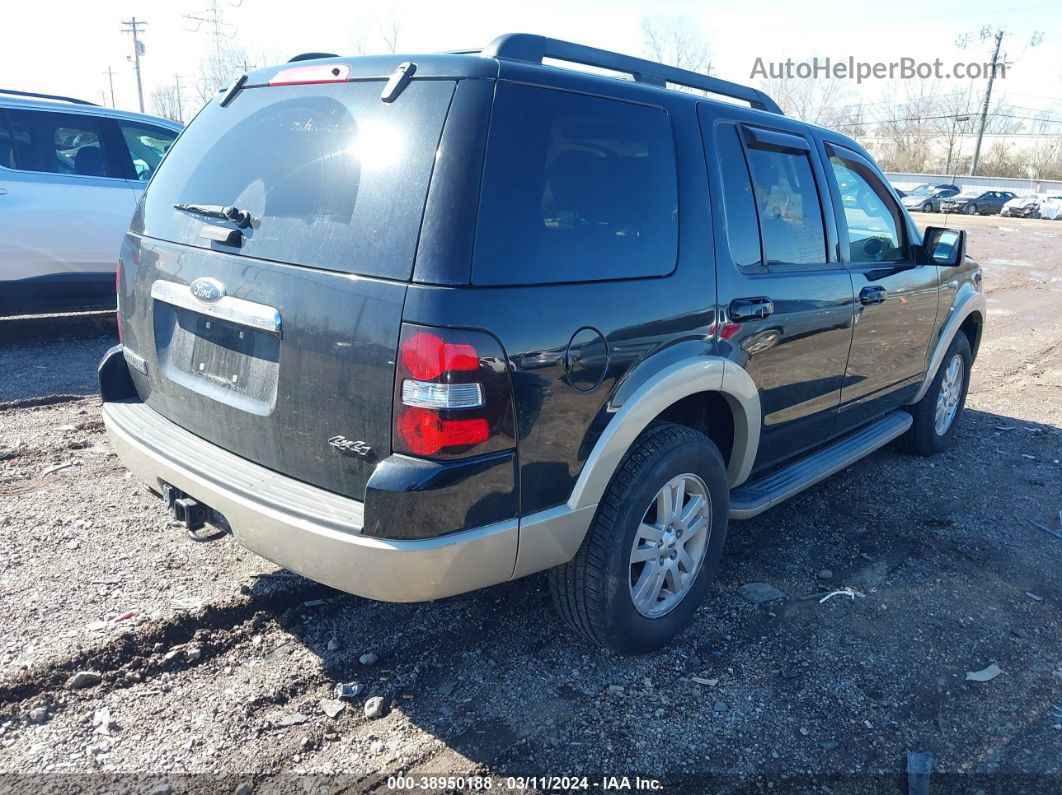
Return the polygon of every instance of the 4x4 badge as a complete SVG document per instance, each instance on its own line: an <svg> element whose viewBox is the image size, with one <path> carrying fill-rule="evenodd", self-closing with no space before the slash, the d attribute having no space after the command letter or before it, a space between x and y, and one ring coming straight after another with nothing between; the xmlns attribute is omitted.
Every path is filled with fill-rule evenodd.
<svg viewBox="0 0 1062 795"><path fill-rule="evenodd" d="M352 453L363 456L368 455L372 448L364 442L359 440L350 440L341 435L337 435L328 439L328 442L333 448L342 453Z"/></svg>

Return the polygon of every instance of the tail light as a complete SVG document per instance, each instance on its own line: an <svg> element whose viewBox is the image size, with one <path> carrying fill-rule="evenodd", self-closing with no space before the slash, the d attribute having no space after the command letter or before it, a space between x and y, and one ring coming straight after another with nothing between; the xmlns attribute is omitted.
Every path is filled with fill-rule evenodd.
<svg viewBox="0 0 1062 795"><path fill-rule="evenodd" d="M505 355L498 341L486 332L426 327L403 323L400 339L394 400L394 451L418 456L447 459L513 448L515 441L511 388Z"/></svg>
<svg viewBox="0 0 1062 795"><path fill-rule="evenodd" d="M116 297L116 317L117 331L119 343L123 342L122 322L120 302L121 290L121 261L119 260L116 267L115 283Z"/></svg>

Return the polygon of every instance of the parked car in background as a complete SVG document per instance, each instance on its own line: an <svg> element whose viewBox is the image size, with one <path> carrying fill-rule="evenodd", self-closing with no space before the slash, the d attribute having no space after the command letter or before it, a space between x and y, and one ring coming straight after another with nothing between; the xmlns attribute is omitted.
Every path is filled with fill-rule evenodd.
<svg viewBox="0 0 1062 795"><path fill-rule="evenodd" d="M0 315L115 308L115 266L121 242L141 193L182 127L167 119L104 108L80 100L0 90Z"/></svg>
<svg viewBox="0 0 1062 795"><path fill-rule="evenodd" d="M1017 217L1034 218L1039 217L1040 197L1034 193L1022 196L1016 197L1006 202L1000 212L1000 215L1010 217Z"/></svg>
<svg viewBox="0 0 1062 795"><path fill-rule="evenodd" d="M914 454L934 455L954 442L985 315L980 267L966 255L964 231L916 226L863 146L843 135L788 117L761 91L653 62L538 36L510 34L475 53L323 59L254 70L206 105L173 148L134 215L120 258L119 322L123 338L99 367L104 420L117 453L193 534L209 523L284 568L356 594L388 601L432 600L548 570L558 613L582 637L622 652L646 652L671 640L696 612L720 563L729 520L753 517L897 438ZM849 501L877 509L903 497L904 484L884 481ZM636 76L636 81L557 68L549 60L564 60ZM675 84L731 98L745 106L667 88ZM799 543L796 529L777 533L778 544ZM949 488L944 465L936 470L942 500Z"/></svg>
<svg viewBox="0 0 1062 795"><path fill-rule="evenodd" d="M961 189L955 184L922 184L907 192L901 198L902 204L910 210L930 213L939 211L940 200L959 194Z"/></svg>
<svg viewBox="0 0 1062 795"><path fill-rule="evenodd" d="M1062 219L1062 195L1052 195L1047 197L1040 203L1039 210L1039 217L1043 219L1052 220L1057 220Z"/></svg>
<svg viewBox="0 0 1062 795"><path fill-rule="evenodd" d="M962 213L971 215L980 214L998 214L1002 209L1004 204L1015 197L1014 193L1007 191L996 191L976 189L967 189L958 194L940 201L940 211L951 213Z"/></svg>

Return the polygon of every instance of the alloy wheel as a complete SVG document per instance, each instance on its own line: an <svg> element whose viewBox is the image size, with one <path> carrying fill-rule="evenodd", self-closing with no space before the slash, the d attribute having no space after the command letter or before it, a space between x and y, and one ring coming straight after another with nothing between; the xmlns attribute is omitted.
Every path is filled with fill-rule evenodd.
<svg viewBox="0 0 1062 795"><path fill-rule="evenodd" d="M670 479L659 491L644 513L632 544L629 561L629 586L632 602L640 614L648 618L658 618L668 613L681 602L697 579L711 532L712 510L711 498L703 479L691 473L685 473Z"/></svg>
<svg viewBox="0 0 1062 795"><path fill-rule="evenodd" d="M964 380L964 360L960 354L955 354L948 363L941 383L937 401L934 422L934 428L937 435L942 436L948 432L956 417L962 393Z"/></svg>

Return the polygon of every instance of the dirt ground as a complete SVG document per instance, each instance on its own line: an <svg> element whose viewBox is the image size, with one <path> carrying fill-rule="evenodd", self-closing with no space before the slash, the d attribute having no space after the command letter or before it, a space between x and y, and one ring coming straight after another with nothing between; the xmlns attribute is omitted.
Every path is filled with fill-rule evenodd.
<svg viewBox="0 0 1062 795"><path fill-rule="evenodd" d="M388 776L493 775L496 790L523 784L528 791L582 790L583 781L505 780L509 776L587 776L586 790L607 791L608 776L656 778L665 791L904 791L908 751L932 755L932 791L1062 792L1062 540L1032 523L1059 531L1062 482L1062 223L994 218L951 218L969 230L969 250L984 266L989 317L957 445L938 459L917 459L886 449L754 520L732 524L721 572L692 626L669 649L628 659L590 647L568 633L553 614L541 575L431 604L391 605L344 595L282 571L230 541L193 544L165 513L163 503L127 475L106 441L94 388L95 365L114 335L108 315L0 320L0 763L0 791L109 789L132 792L389 791ZM786 599L754 607L736 593L747 582L768 582L785 592ZM391 703L385 717L367 719L363 705L375 695ZM362 684L357 698L333 702L337 682ZM76 690L68 680L79 671L99 674L99 683ZM845 585L863 597L800 598ZM1002 671L988 682L966 681L966 674L994 665Z"/></svg>

